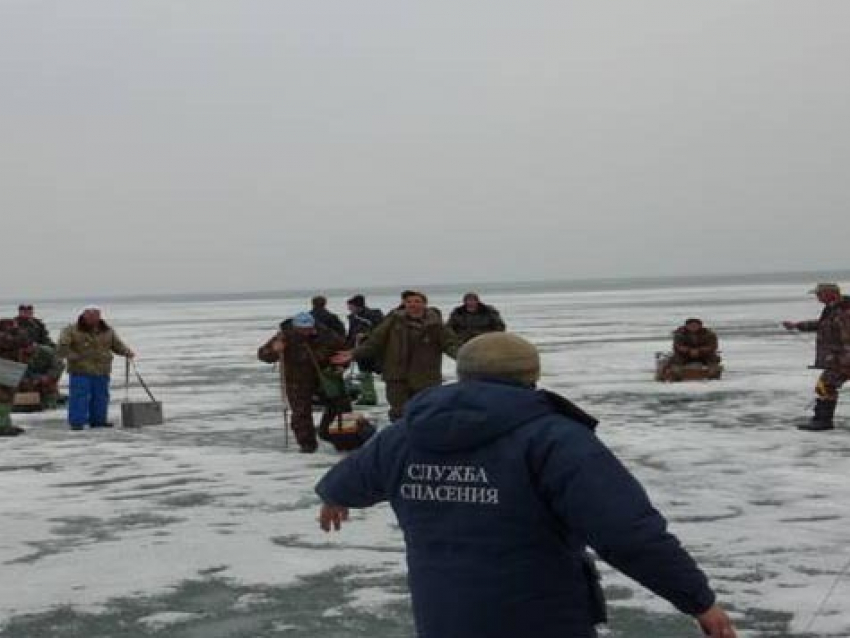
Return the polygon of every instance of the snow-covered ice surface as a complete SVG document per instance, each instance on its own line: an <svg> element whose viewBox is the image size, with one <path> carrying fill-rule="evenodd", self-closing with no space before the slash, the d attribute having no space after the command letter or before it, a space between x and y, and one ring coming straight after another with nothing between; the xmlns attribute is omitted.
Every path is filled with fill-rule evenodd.
<svg viewBox="0 0 850 638"><path fill-rule="evenodd" d="M69 432L58 413L17 417L27 435L0 441L0 631L2 638L105 638L109 637L248 638L339 636L408 637L412 634L401 537L388 507L357 513L341 534L326 536L316 529L314 483L339 457L327 447L311 457L284 448L276 372L255 360L255 351L281 318L301 309L298 300L239 299L191 302L118 302L106 304L109 319L140 354L139 366L166 407L168 425L138 430ZM850 636L850 575L840 573L850 559L850 417L841 416L836 432L806 435L793 427L805 415L816 373L806 368L813 355L813 338L784 332L780 320L817 317L818 306L798 283L583 292L507 291L487 295L502 311L511 328L535 341L544 353L545 385L577 401L601 420L599 434L638 476L677 534L697 558L748 637ZM670 330L689 315L703 316L719 333L728 372L719 382L665 385L653 382L654 353L668 348ZM612 608L609 637L680 638L700 635L691 622L622 576L603 569ZM75 313L72 305L56 303L38 307L54 330ZM447 312L458 296L437 295L431 300ZM113 409L122 395L120 374L115 374ZM376 296L371 301L386 308L396 299ZM341 311L341 298L330 302Z"/></svg>

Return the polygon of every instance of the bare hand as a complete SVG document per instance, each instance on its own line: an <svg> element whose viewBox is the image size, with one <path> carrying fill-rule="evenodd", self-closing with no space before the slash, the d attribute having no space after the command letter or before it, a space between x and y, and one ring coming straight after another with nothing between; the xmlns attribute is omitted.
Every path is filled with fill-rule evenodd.
<svg viewBox="0 0 850 638"><path fill-rule="evenodd" d="M330 362L335 365L339 365L344 366L349 364L353 359L351 351L342 351L337 353L330 357Z"/></svg>
<svg viewBox="0 0 850 638"><path fill-rule="evenodd" d="M136 354L134 351L130 350L128 350L126 354L126 358L131 359L131 360L136 358Z"/></svg>
<svg viewBox="0 0 850 638"><path fill-rule="evenodd" d="M796 322L788 321L783 321L782 323L783 327L787 330L793 330L797 328L797 326Z"/></svg>
<svg viewBox="0 0 850 638"><path fill-rule="evenodd" d="M696 617L704 634L710 638L736 638L737 635L731 620L723 609L719 605L715 605Z"/></svg>
<svg viewBox="0 0 850 638"><path fill-rule="evenodd" d="M349 516L349 510L345 507L323 504L320 510L318 519L321 529L326 532L330 532L332 529L336 531L340 530L343 522L347 521Z"/></svg>

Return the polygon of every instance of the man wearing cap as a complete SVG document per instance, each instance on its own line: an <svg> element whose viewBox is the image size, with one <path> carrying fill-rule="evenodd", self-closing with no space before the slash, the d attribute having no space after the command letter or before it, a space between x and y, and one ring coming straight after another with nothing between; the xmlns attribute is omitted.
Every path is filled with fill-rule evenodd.
<svg viewBox="0 0 850 638"><path fill-rule="evenodd" d="M517 638L595 638L595 625L605 621L605 605L595 566L585 548L591 546L598 556L698 620L705 634L714 638L734 638L735 632L698 565L666 529L666 521L653 507L639 483L595 435L596 420L563 397L534 388L540 374L539 354L534 346L513 334L491 333L473 339L460 349L456 363L459 382L422 392L410 402L403 417L329 471L315 488L322 501L318 520L323 530L339 529L348 516L348 508L363 508L388 500L404 533L414 616L418 638Z"/></svg>
<svg viewBox="0 0 850 638"><path fill-rule="evenodd" d="M345 343L342 337L324 325L317 322L309 312L303 312L281 323L279 331L258 350L258 358L265 363L281 363L280 369L282 388L292 412L291 427L301 452L312 453L318 449L317 433L313 417L313 397L320 394L319 370L324 370L329 366L332 355L344 349Z"/></svg>
<svg viewBox="0 0 850 638"><path fill-rule="evenodd" d="M458 347L457 337L449 327L443 324L440 313L427 306L427 297L421 292L409 290L404 293L403 308L391 312L366 341L351 352L343 353L334 360L339 363L347 363L353 359L359 361L377 361L383 371L382 375L386 386L387 399L390 405L389 417L394 420L401 416L406 403L419 392L442 382L442 354L454 357Z"/></svg>
<svg viewBox="0 0 850 638"><path fill-rule="evenodd" d="M816 358L814 367L823 370L816 385L815 392L817 397L813 417L809 422L799 425L799 429L811 431L830 430L834 428L834 414L837 406L839 389L850 377L850 298L842 296L840 287L833 283L820 283L810 293L815 294L824 307L819 319L806 321L784 321L783 326L788 330L795 330L805 332L816 332Z"/></svg>
<svg viewBox="0 0 850 638"><path fill-rule="evenodd" d="M71 430L81 430L88 426L92 428L113 427L108 421L109 387L114 353L132 360L136 354L122 341L112 327L103 320L100 308L88 305L81 313L75 323L68 326L61 332L57 354L62 359L66 360L69 377L68 419Z"/></svg>
<svg viewBox="0 0 850 638"><path fill-rule="evenodd" d="M449 318L448 325L457 335L462 345L475 337L490 332L506 331L506 327L497 309L493 306L482 303L478 294L474 292L468 292L462 298L463 303L452 311Z"/></svg>
<svg viewBox="0 0 850 638"><path fill-rule="evenodd" d="M361 293L351 297L347 302L349 312L348 319L348 331L346 339L346 347L355 348L364 342L383 320L384 316L381 310L367 307L365 298ZM375 361L361 360L358 364L361 395L356 405L376 406L378 400L373 373L380 372L380 368Z"/></svg>

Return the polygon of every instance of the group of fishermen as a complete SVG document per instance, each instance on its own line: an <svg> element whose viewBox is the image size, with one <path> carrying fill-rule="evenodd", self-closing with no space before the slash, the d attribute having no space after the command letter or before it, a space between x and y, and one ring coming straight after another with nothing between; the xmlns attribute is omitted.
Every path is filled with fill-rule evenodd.
<svg viewBox="0 0 850 638"><path fill-rule="evenodd" d="M348 330L344 327L341 320L327 309L327 300L320 296L312 298L312 311L300 313L281 323L280 328L258 351L258 358L267 363L280 363L282 390L292 412L291 426L301 452L312 453L319 447L317 437L326 438L329 425L336 416L351 409L351 398L348 393L328 391L328 379L342 380L342 369L356 361L359 371L359 405L377 405L377 395L374 384L374 374L380 374L384 382L392 421L400 417L407 402L420 391L442 383L442 356L447 355L453 358L462 344L481 334L505 330L505 325L497 309L482 302L478 294L470 292L465 295L462 304L453 310L448 321L444 322L439 309L429 306L427 296L420 291L406 290L401 295L401 304L385 316L380 310L368 307L364 295L358 294L348 300ZM317 430L313 420L313 407L317 396L327 406Z"/></svg>
<svg viewBox="0 0 850 638"><path fill-rule="evenodd" d="M315 452L331 418L352 408L344 392L337 402L325 399L329 405L316 431L313 420L313 408L317 395L321 401L323 374L334 370L340 378L344 367L355 361L360 371L360 405L375 405L377 401L373 375L380 373L385 384L390 419L394 421L402 416L405 405L420 392L441 383L443 354L455 359L459 347L475 337L486 333L505 331L506 327L498 309L482 302L477 293L467 293L445 322L439 309L429 306L427 296L419 291L407 290L401 294L401 304L384 318L382 311L367 307L363 294L348 299L348 330L337 316L328 311L325 297L314 297L312 310L298 315L282 323L280 329L258 352L259 359L269 363L281 362L282 389L292 411L291 427L302 452ZM788 330L817 332L817 354L815 367L823 370L815 390L817 397L813 418L797 426L802 430L819 431L833 429L839 388L850 378L850 301L835 283L820 283L812 292L825 307L818 320L782 322ZM694 316L673 332L672 352L667 362L667 380L681 380L690 365L699 364L705 368L707 378L718 378L722 369L717 334Z"/></svg>
<svg viewBox="0 0 850 638"><path fill-rule="evenodd" d="M59 382L66 367L69 374L68 420L71 430L82 430L87 428L112 427L108 419L109 391L113 354L131 358L135 356L133 351L123 343L112 328L103 320L100 309L95 306L87 306L80 313L76 321L62 330L58 344L54 343L44 323L35 317L33 305L21 304L16 318L0 320L0 359L28 365L26 371L16 388L0 385L0 435L19 435L23 430L12 423L11 419L16 393L37 393L40 401L38 409L52 409L60 402Z"/></svg>
<svg viewBox="0 0 850 638"><path fill-rule="evenodd" d="M506 326L498 310L470 291L445 321L423 292L405 289L398 306L387 314L368 306L362 293L348 298L348 327L328 309L326 297L313 297L312 309L282 322L276 334L258 350L260 360L280 364L282 390L292 412L291 426L302 452L315 452L318 438L333 417L351 410L350 393L342 392L333 397L325 396L328 378L342 379L341 371L352 362L358 363L359 405L377 405L374 376L380 373L385 385L391 420L399 419L407 402L421 391L442 383L442 355L454 358L460 346L481 334L505 331ZM108 427L109 385L113 354L132 358L134 354L103 319L99 307L86 306L75 322L65 328L57 346L31 304L21 304L16 318L0 319L0 359L27 364L27 371L17 387L0 386L0 435L15 435L22 431L11 424L15 392L39 393L42 408L54 408L59 400L59 382L67 363L69 375L69 424L72 429ZM850 300L835 283L819 283L812 292L825 307L817 320L782 322L787 330L817 333L815 368L823 370L815 387L816 399L813 418L797 427L814 432L833 429L839 390L850 377ZM710 369L720 369L717 335L698 318L691 318L675 331L670 367L674 379L691 363L701 363ZM317 433L312 416L316 398L329 404Z"/></svg>
<svg viewBox="0 0 850 638"><path fill-rule="evenodd" d="M64 369L64 365L44 323L34 315L34 306L22 303L18 308L18 314L14 318L0 319L0 359L26 365L26 370L17 387L0 385L0 436L9 436L19 434L23 431L12 424L11 415L14 408L15 393L24 393L35 394L39 400L38 408L55 408L59 401L59 382Z"/></svg>

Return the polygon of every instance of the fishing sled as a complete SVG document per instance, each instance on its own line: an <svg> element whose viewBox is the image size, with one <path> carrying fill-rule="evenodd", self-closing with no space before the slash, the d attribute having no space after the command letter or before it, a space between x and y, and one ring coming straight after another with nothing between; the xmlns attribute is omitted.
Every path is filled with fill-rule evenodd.
<svg viewBox="0 0 850 638"><path fill-rule="evenodd" d="M58 396L33 390L29 391L24 391L18 390L14 396L12 410L16 413L33 413L56 410L67 404L67 396L62 395Z"/></svg>
<svg viewBox="0 0 850 638"><path fill-rule="evenodd" d="M723 364L688 363L683 365L674 363L672 353L664 352L656 352L656 361L655 380L661 382L676 382L695 381L716 380L722 378Z"/></svg>

